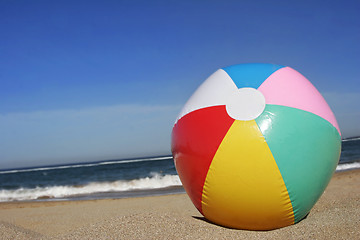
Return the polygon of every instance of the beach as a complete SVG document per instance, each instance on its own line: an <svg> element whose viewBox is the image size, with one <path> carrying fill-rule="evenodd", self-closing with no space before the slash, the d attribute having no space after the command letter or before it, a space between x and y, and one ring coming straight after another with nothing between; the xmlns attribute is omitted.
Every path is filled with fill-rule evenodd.
<svg viewBox="0 0 360 240"><path fill-rule="evenodd" d="M195 208L186 194L178 194L119 199L109 199L74 201L13 202L0 203L0 239L358 239L360 232L360 169L336 172L322 196L311 211L307 218L297 224L283 228L270 231L253 231L230 229L207 222Z"/></svg>

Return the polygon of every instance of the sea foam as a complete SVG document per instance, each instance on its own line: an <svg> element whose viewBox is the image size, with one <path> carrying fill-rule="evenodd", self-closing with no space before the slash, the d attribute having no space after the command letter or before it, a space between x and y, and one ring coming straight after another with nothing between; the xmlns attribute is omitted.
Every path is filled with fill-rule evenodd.
<svg viewBox="0 0 360 240"><path fill-rule="evenodd" d="M336 171L340 171L354 169L360 168L360 162L353 162L351 163L347 163L339 164L336 169Z"/></svg>
<svg viewBox="0 0 360 240"><path fill-rule="evenodd" d="M54 186L30 188L20 188L12 190L0 190L0 202L11 201L17 201L32 200L48 198L61 198L68 197L85 194L89 194L107 192L117 192L135 190L156 189L174 186L182 186L178 175L161 175L157 173L153 173L151 177L137 179L126 181L124 180L120 180L112 182L94 182L81 186Z"/></svg>

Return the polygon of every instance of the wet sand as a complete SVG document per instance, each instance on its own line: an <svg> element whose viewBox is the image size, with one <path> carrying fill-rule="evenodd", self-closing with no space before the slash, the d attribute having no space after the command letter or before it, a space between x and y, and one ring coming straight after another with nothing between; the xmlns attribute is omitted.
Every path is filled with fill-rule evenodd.
<svg viewBox="0 0 360 240"><path fill-rule="evenodd" d="M295 225L271 231L252 231L229 229L207 222L194 207L186 194L178 194L162 196L121 199L51 202L34 202L0 203L0 239L359 239L360 233L360 169L348 171L336 172L325 192L309 214L307 218Z"/></svg>

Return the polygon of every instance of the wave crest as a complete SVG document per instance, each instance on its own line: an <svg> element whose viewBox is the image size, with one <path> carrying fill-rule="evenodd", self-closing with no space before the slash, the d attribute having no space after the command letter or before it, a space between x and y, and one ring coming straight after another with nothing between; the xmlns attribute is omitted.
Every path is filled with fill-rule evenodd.
<svg viewBox="0 0 360 240"><path fill-rule="evenodd" d="M18 201L42 199L53 198L60 198L73 196L87 194L110 192L119 192L123 191L136 190L155 189L182 185L178 175L161 175L157 173L153 173L150 177L143 178L126 181L122 180L111 182L94 182L81 186L54 186L30 188L21 188L13 190L0 190L0 202L11 201Z"/></svg>
<svg viewBox="0 0 360 240"><path fill-rule="evenodd" d="M360 162L353 162L351 163L346 163L340 164L336 167L336 171L340 171L354 169L360 168Z"/></svg>

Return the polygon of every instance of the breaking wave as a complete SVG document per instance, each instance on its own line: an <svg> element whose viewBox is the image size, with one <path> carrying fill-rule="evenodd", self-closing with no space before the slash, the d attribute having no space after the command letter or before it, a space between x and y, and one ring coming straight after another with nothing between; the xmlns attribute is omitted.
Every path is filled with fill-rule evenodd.
<svg viewBox="0 0 360 240"><path fill-rule="evenodd" d="M153 173L151 177L129 180L128 181L122 180L111 182L94 182L80 186L72 186L68 185L62 186L53 186L30 188L20 188L12 190L0 190L0 202L13 201L18 201L42 199L53 198L61 198L79 195L109 192L117 192L135 190L156 189L182 185L178 176L179 175L161 175L157 173Z"/></svg>
<svg viewBox="0 0 360 240"><path fill-rule="evenodd" d="M354 169L360 168L360 162L353 162L351 163L347 163L339 164L336 169L336 171L340 171Z"/></svg>

